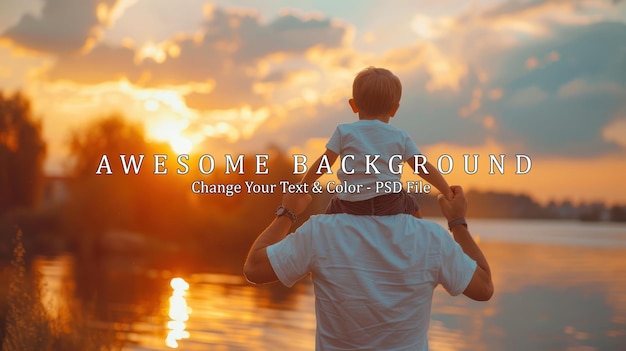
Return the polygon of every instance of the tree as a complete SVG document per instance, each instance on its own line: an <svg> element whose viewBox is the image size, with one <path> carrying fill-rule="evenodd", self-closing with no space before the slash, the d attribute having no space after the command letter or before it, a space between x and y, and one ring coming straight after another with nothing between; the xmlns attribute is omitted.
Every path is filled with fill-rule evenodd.
<svg viewBox="0 0 626 351"><path fill-rule="evenodd" d="M111 115L95 121L80 131L75 131L71 138L70 149L73 156L74 167L71 172L72 182L69 214L73 216L72 225L74 229L84 232L90 229L99 231L119 227L127 228L133 224L128 221L136 220L129 207L133 200L140 196L140 190L144 185L145 175L124 177L120 175L119 154L145 154L147 150L147 144L144 139L143 130L138 126L130 123L121 115ZM99 162L103 155L111 156L112 166L115 175L95 175Z"/></svg>
<svg viewBox="0 0 626 351"><path fill-rule="evenodd" d="M74 158L74 166L72 172L72 176L80 178L85 177L94 176L101 158L105 154L119 160L119 154L138 154L145 153L148 149L148 145L144 138L144 131L140 126L128 122L124 116L116 114L112 114L94 121L82 130L74 131L71 137L70 149ZM114 171L121 172L119 168L119 163L115 162Z"/></svg>
<svg viewBox="0 0 626 351"><path fill-rule="evenodd" d="M33 206L37 200L43 172L43 159L45 155L46 146L41 134L41 122L33 118L29 100L20 93L16 93L11 96L6 95L0 91L0 215L13 208Z"/></svg>
<svg viewBox="0 0 626 351"><path fill-rule="evenodd" d="M154 154L167 154L171 151L169 145L147 141L142 127L131 122L123 116L115 114L98 118L84 128L73 132L70 147L73 157L73 167L71 173L70 197L66 211L70 234L88 241L101 239L103 234L114 231L127 231L161 239L179 236L186 230L189 200L189 181L170 170L167 175L154 175ZM124 154L125 160L135 159L138 170L136 175L132 165L126 175L119 156ZM103 167L97 175L106 154L112 174L107 174L109 168Z"/></svg>

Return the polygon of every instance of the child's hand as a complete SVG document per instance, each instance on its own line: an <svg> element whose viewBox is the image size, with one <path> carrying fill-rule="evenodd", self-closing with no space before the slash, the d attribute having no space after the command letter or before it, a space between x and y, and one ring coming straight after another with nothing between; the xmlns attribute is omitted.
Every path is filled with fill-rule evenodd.
<svg viewBox="0 0 626 351"><path fill-rule="evenodd" d="M452 201L454 197L454 195L453 191L449 188L448 187L447 191L446 191L442 193L444 196L448 201Z"/></svg>

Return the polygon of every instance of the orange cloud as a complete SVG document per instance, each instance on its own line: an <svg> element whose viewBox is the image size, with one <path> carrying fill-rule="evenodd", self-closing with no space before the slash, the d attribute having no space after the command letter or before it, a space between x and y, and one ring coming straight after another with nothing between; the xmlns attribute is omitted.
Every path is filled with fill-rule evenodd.
<svg viewBox="0 0 626 351"><path fill-rule="evenodd" d="M430 46L426 54L425 62L426 70L430 74L430 79L426 85L426 90L430 92L447 89L454 91L458 91L460 87L460 81L468 74L468 69L464 60L458 59L452 55L448 55L433 46Z"/></svg>
<svg viewBox="0 0 626 351"><path fill-rule="evenodd" d="M603 128L602 132L602 136L605 140L614 142L626 148L626 111L620 115L620 117L610 122L607 126Z"/></svg>

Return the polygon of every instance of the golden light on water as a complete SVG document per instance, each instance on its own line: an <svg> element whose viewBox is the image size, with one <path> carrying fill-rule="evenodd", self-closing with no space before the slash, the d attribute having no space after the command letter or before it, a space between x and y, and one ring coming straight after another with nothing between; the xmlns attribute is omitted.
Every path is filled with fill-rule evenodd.
<svg viewBox="0 0 626 351"><path fill-rule="evenodd" d="M40 297L43 308L50 317L57 321L63 326L68 322L69 303L68 296L72 295L74 291L73 274L73 262L71 257L67 256L61 256L55 259L47 259L39 257L33 262L34 268L38 272L39 281Z"/></svg>
<svg viewBox="0 0 626 351"><path fill-rule="evenodd" d="M178 348L178 341L190 337L189 332L185 330L186 328L186 322L189 318L189 314L191 313L191 309L187 304L185 297L186 293L189 288L189 284L183 279L178 277L171 280L170 285L173 289L172 294L169 300L170 305L169 310L169 314L170 320L167 324L168 332L165 342L166 346L173 348Z"/></svg>

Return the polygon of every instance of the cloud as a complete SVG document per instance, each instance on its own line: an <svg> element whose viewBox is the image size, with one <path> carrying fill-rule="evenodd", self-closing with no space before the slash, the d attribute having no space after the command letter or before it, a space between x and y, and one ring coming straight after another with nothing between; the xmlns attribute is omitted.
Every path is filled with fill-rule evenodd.
<svg viewBox="0 0 626 351"><path fill-rule="evenodd" d="M83 1L67 0L46 0L39 17L27 12L22 16L18 23L4 31L2 37L8 39L17 46L31 51L54 54L75 52L92 44L99 38L101 29L108 21L110 15L119 0L87 0Z"/></svg>
<svg viewBox="0 0 626 351"><path fill-rule="evenodd" d="M470 20L476 20L494 25L502 29L534 35L550 35L553 24L570 25L583 25L613 19L619 19L619 15L615 15L614 7L616 3L609 0L530 0L528 1L503 1L486 10L480 12L476 15L465 17Z"/></svg>
<svg viewBox="0 0 626 351"><path fill-rule="evenodd" d="M610 1L546 1L505 2L488 9L472 8L456 18L451 19L432 41L437 47L442 57L465 68L465 73L457 75L453 80L456 84L435 92L415 87L415 93L427 95L426 99L411 95L409 88L403 100L430 114L433 122L419 126L404 125L427 143L439 138L454 144L456 138L469 145L476 145L481 138L492 137L509 150L514 149L560 157L590 157L612 152L619 148L618 143L603 137L602 131L613 118L614 112L626 107L626 68L626 25L622 21L613 21L615 11ZM413 68L416 73L428 66L428 62L423 62ZM454 120L454 109L458 109L464 120ZM457 128L468 128L469 137L457 132ZM439 101L441 92L447 96L447 106ZM420 127L432 131L431 135L421 135ZM493 97L485 92L498 92Z"/></svg>
<svg viewBox="0 0 626 351"><path fill-rule="evenodd" d="M626 97L626 86L620 84L616 82L611 82L591 83L581 78L577 78L561 86L558 91L558 95L565 98L572 97L583 96L591 94L605 94L612 95L618 98L622 98Z"/></svg>
<svg viewBox="0 0 626 351"><path fill-rule="evenodd" d="M112 26L106 29L101 40L110 44L117 44L129 40L139 47L147 43L159 43L169 40L175 35L192 34L199 30L199 26L205 20L203 6L208 1L202 0L180 0L176 1L166 0L124 0L127 6L119 6L120 11Z"/></svg>
<svg viewBox="0 0 626 351"><path fill-rule="evenodd" d="M222 109L247 105L255 108L271 102L255 92L254 85L262 81L265 75L272 74L262 67L270 62L287 62L291 60L302 60L309 50L339 48L343 43L347 29L322 18L303 18L287 13L268 23L263 23L255 13L211 8L200 32L193 36L176 36L155 49L159 56L141 55L147 52L131 47L117 47L102 43L86 55L62 55L48 73L48 78L55 80L68 80L91 84L119 79L122 75L134 83L146 87L155 87L210 83L213 89L189 93L186 98L189 107L202 110Z"/></svg>
<svg viewBox="0 0 626 351"><path fill-rule="evenodd" d="M623 139L607 131L608 126L623 126L622 119L615 117L616 111L624 111L626 105L626 24L612 20L611 4L606 1L585 1L573 6L563 1L538 1L518 8L512 7L471 20L466 13L453 20L430 41L419 40L413 45L395 49L373 62L388 67L401 77L404 87L400 110L391 123L408 131L421 147L443 143L469 148L485 144L485 140L494 140L506 152L522 152L541 157L592 158L624 151ZM438 57L457 66L456 74L449 74L432 68ZM520 31L515 21L532 22L540 18L542 32ZM335 122L355 120L340 109L334 112ZM311 137L323 137L320 127L306 125ZM332 111L318 111L329 124L334 122L325 116L325 112L333 115ZM555 7L566 11L554 17L550 17ZM533 58L532 70L527 68L528 58ZM437 89L433 89L433 82L444 82ZM433 45L438 55L433 56ZM294 143L298 136L292 136Z"/></svg>
<svg viewBox="0 0 626 351"><path fill-rule="evenodd" d="M610 23L606 22L582 26L554 26L554 34L548 38L534 41L519 48L501 57L504 63L511 69L519 73L519 68L523 66L527 56L544 57L541 64L528 73L518 74L511 83L511 88L516 89L536 85L547 91L554 92L563 85L578 77L583 77L597 81L626 81L626 70L623 65L626 61L626 52L622 43L626 43L626 25L622 23ZM510 79L512 75L502 71L500 79ZM558 53L559 60L554 60L549 57L555 58Z"/></svg>
<svg viewBox="0 0 626 351"><path fill-rule="evenodd" d="M498 138L502 141L511 143L518 142L529 152L572 157L590 157L617 150L615 143L605 141L601 133L605 126L611 119L614 110L620 107L620 102L611 96L588 96L568 98L550 98L542 103L529 106L502 106L499 114L500 124L505 130Z"/></svg>
<svg viewBox="0 0 626 351"><path fill-rule="evenodd" d="M484 128L482 118L460 114L464 107L476 107L478 95L482 95L474 89L480 82L476 71L470 68L465 77L459 81L457 89L430 91L428 83L430 79L428 70L424 66L423 68L400 77L403 82L403 95L400 108L397 115L391 122L397 126L407 130L414 139L418 146L446 142L462 145L476 145L481 144L490 132Z"/></svg>
<svg viewBox="0 0 626 351"><path fill-rule="evenodd" d="M282 113L287 115L274 114L268 117L264 122L263 127L258 129L255 133L253 138L246 140L238 140L234 147L250 150L258 150L260 146L270 145L268 144L277 145L286 148L290 148L294 146L304 146L304 142L311 138L317 138L324 141L330 137L337 124L342 123L348 123L356 120L357 116L352 113L346 101L342 104L333 104L329 105L319 104L314 106L302 105L298 105Z"/></svg>
<svg viewBox="0 0 626 351"><path fill-rule="evenodd" d="M235 52L235 59L246 61L263 57L269 54L279 52L285 54L293 54L302 53L311 48L318 46L329 48L335 48L341 46L346 31L345 27L335 25L328 19L321 19L311 18L303 19L291 14L286 14L265 25L261 25L257 18L244 18L239 25L237 40L241 49ZM208 26L208 30L215 29L214 26ZM215 20L209 23L214 24Z"/></svg>
<svg viewBox="0 0 626 351"><path fill-rule="evenodd" d="M408 131L418 145L428 146L442 142L467 147L482 145L486 139L491 138L503 147L504 152L526 152L543 156L577 158L594 157L619 151L621 143L606 137L606 125L614 119L615 111L625 107L626 51L622 43L626 43L626 26L622 23L599 21L584 25L545 20L548 35L509 41L509 33L499 31L500 23L491 28L487 20L461 27L450 26L450 32L440 34L432 43L420 41L411 46L396 49L371 62L375 65L386 66L399 75L404 85L400 111L391 123ZM566 8L576 17L576 8L560 2L543 1L534 3L532 11L528 8L513 9L489 16L547 16L554 6ZM309 137L328 137L330 129L300 120L306 127L290 133L289 125L280 128L281 140L292 145L306 132ZM316 108L316 112L320 117L319 124L349 122L355 119L346 109ZM456 64L459 69L451 74L433 69L435 63L432 46L437 47L437 57ZM527 61L533 57L532 69L528 70ZM435 89L432 82L446 82Z"/></svg>
<svg viewBox="0 0 626 351"><path fill-rule="evenodd" d="M537 44L549 41L574 40L571 36L565 37L563 31L573 31L594 24L623 23L623 9L620 16L619 5L614 5L608 0L585 0L581 1L561 0L541 0L539 1L503 1L489 7L472 6L455 18L445 17L445 27L440 28L439 36L433 41L445 54L463 58L466 63L481 67L488 67L492 77L509 76L506 71L512 68L509 63L501 60L509 58L514 54L525 53L518 67L539 68L563 59L563 53L547 47L541 54L525 51L530 48L537 49ZM606 39L605 43L614 41Z"/></svg>
<svg viewBox="0 0 626 351"><path fill-rule="evenodd" d="M618 117L605 126L602 131L602 135L607 141L611 141L616 143L620 145L624 148L626 148L626 110L617 116Z"/></svg>
<svg viewBox="0 0 626 351"><path fill-rule="evenodd" d="M30 57L17 54L9 48L0 46L0 62L3 62L0 66L0 79L1 83L0 90L7 92L15 91L23 88L23 77L27 76L32 67L42 65L46 60L40 57Z"/></svg>
<svg viewBox="0 0 626 351"><path fill-rule="evenodd" d="M250 106L257 108L268 103L259 95L255 94L252 88L252 80L248 76L235 73L231 73L226 77L218 81L211 92L204 93L193 92L185 96L185 102L189 108L200 110L214 110L225 109L233 107Z"/></svg>
<svg viewBox="0 0 626 351"><path fill-rule="evenodd" d="M135 52L131 49L123 47L113 47L103 44L96 47L88 53L84 55L70 54L60 56L55 65L50 68L45 74L46 78L53 81L70 81L82 84L96 84L123 79L126 79L132 82L138 82L142 69L133 63Z"/></svg>
<svg viewBox="0 0 626 351"><path fill-rule="evenodd" d="M502 57L506 67L510 67L511 73L504 72L496 79L508 94L502 100L487 104L488 112L498 117L503 131L498 140L523 143L530 150L548 154L573 157L586 157L614 151L618 145L602 137L602 131L617 110L623 109L626 105L626 68L626 47L617 43L626 43L626 26L622 23L599 23L583 26L555 26L553 36L524 46ZM541 66L529 72L522 72L524 57L546 57ZM552 52L559 53L559 60L555 60L556 56Z"/></svg>
<svg viewBox="0 0 626 351"><path fill-rule="evenodd" d="M487 18L518 17L530 14L536 15L545 12L545 8L556 8L560 7L570 9L573 7L584 5L594 1L582 0L532 0L528 1L505 1L497 5L482 13L482 17Z"/></svg>
<svg viewBox="0 0 626 351"><path fill-rule="evenodd" d="M400 111L391 123L407 130L421 147L443 143L466 147L482 145L486 139L494 140L507 152L533 152L555 156L582 157L598 155L616 150L621 144L603 132L614 119L615 111L624 107L623 83L626 79L626 25L612 20L611 2L598 0L576 1L544 0L520 2L504 2L486 9L473 7L456 17L417 17L426 25L412 43L397 46L385 52L358 51L351 40L357 28L320 15L314 16L288 12L266 21L256 11L206 6L203 20L195 13L196 26L186 25L176 33L172 25L154 35L139 32L127 39L113 27L106 38L87 52L78 52L106 22L97 17L86 16L83 22L56 51L56 60L44 75L51 81L71 81L82 84L100 84L122 80L131 82L136 89L176 91L195 117L190 125L208 135L237 141L239 146L273 142L289 148L308 138L327 138L337 124L356 120L346 104L354 74L368 65L386 66L399 75L404 85ZM138 2L116 21L128 28L149 2ZM156 9L148 16L153 22L168 14L166 10ZM69 0L47 0L46 7L68 5ZM49 9L39 18L31 17L43 23L53 23ZM91 14L97 2L89 2L80 10ZM377 32L372 37L373 47L385 37ZM416 16L406 14L408 32ZM201 2L193 0L193 5L201 12ZM109 8L117 3L109 0Z"/></svg>
<svg viewBox="0 0 626 351"><path fill-rule="evenodd" d="M517 91L509 97L506 101L507 104L512 107L526 107L538 104L548 99L549 95L545 91L538 87L532 86L533 87L524 88Z"/></svg>

